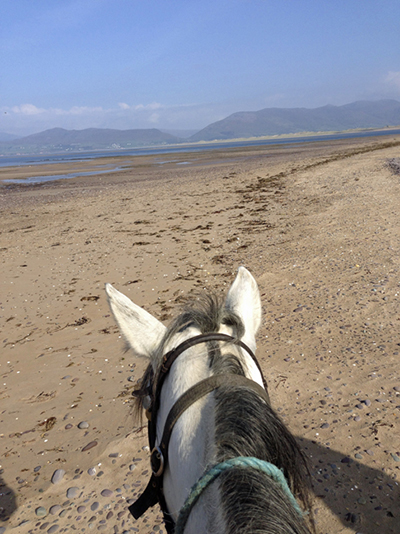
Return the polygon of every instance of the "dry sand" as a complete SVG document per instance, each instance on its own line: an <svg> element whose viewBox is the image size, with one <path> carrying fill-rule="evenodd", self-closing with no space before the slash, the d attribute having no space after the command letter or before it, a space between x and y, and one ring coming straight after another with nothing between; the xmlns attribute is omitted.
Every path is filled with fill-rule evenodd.
<svg viewBox="0 0 400 534"><path fill-rule="evenodd" d="M400 533L400 272L400 179L386 163L400 155L400 137L389 136L385 139L353 140L231 150L202 153L103 160L84 164L85 169L104 164L125 166L119 172L31 186L1 186L1 234L0 479L1 532L163 532L158 506L137 522L127 514L127 505L148 481L149 473L146 431L138 427L131 416L130 394L147 363L123 351L123 344L107 306L103 286L108 281L166 323L179 311L179 302L194 291L204 288L222 292L230 285L240 264L249 268L260 284L264 313L257 354L270 387L271 400L301 444L310 461L315 493L315 510L318 534L349 533ZM69 171L83 166L1 169L0 178Z"/></svg>

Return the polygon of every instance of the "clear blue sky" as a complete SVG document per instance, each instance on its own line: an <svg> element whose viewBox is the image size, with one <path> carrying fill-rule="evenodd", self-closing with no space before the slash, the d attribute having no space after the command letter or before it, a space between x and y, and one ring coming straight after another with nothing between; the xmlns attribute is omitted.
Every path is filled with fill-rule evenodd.
<svg viewBox="0 0 400 534"><path fill-rule="evenodd" d="M316 107L328 104L340 105L357 100L400 99L400 0L390 0L110 0L3 0L0 5L0 132L27 134L53 127L81 129L86 127L188 129L199 129L236 111L256 110L268 107Z"/></svg>

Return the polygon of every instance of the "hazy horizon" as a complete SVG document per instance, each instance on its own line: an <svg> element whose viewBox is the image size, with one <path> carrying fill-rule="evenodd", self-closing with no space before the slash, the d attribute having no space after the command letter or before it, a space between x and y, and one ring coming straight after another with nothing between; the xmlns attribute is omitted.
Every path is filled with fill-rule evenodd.
<svg viewBox="0 0 400 534"><path fill-rule="evenodd" d="M265 1L216 0L158 3L115 0L65 0L60 4L47 0L36 3L21 0L17 3L3 3L0 7L0 41L2 72L0 84L0 131L23 136L56 127L68 129L103 128L129 129L152 128L163 130L198 130L237 111L254 111L269 107L288 108L302 107L315 108L326 105L342 105L359 100L400 99L400 33L398 29L400 3L390 0L327 4L312 0L296 3L286 0L277 3Z"/></svg>

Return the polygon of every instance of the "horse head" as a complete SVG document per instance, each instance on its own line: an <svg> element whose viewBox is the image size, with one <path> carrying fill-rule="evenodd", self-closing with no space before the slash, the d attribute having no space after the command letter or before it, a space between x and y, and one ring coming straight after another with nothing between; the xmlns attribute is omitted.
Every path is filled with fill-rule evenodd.
<svg viewBox="0 0 400 534"><path fill-rule="evenodd" d="M147 409L153 474L149 485L132 512L137 517L150 505L160 502L169 532L201 533L206 532L309 532L293 493L299 498L305 507L309 507L305 461L293 437L270 406L264 377L254 354L256 346L255 337L261 322L261 302L256 280L241 266L223 304L214 296L206 295L194 301L167 328L158 320L107 283L106 288L110 308L128 346L136 355L149 357L150 363L138 391L139 402ZM210 473L217 473L215 482Z"/></svg>

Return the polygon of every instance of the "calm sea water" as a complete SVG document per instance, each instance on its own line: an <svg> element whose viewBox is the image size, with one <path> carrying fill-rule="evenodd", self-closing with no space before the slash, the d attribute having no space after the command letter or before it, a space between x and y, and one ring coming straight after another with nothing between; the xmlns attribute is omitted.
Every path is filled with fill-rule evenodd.
<svg viewBox="0 0 400 534"><path fill-rule="evenodd" d="M336 134L307 137L284 138L263 140L244 141L195 145L186 145L170 147L164 147L162 146L147 148L111 150L43 155L25 156L0 156L0 167L11 166L19 166L52 163L73 162L84 161L103 157L126 156L133 156L167 154L186 152L194 152L232 148L269 145L282 144L290 144L304 142L313 142L329 140L337 140L349 138L396 135L400 134L400 129L386 131L372 131L353 133L340 133Z"/></svg>

